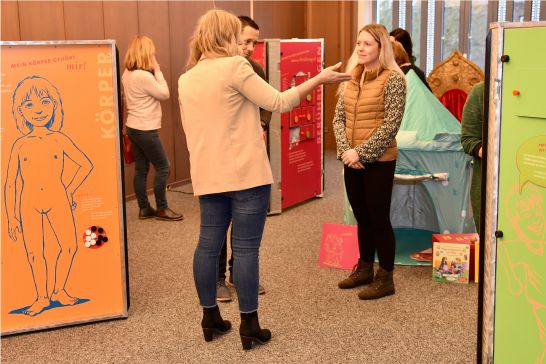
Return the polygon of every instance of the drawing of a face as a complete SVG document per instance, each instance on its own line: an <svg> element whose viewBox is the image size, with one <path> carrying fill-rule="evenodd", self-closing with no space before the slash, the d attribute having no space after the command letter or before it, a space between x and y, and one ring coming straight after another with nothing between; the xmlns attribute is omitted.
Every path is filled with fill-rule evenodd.
<svg viewBox="0 0 546 364"><path fill-rule="evenodd" d="M44 126L48 124L53 116L56 108L56 102L48 96L41 97L32 92L26 100L22 102L18 109L19 112L26 121L36 126Z"/></svg>
<svg viewBox="0 0 546 364"><path fill-rule="evenodd" d="M539 195L535 195L528 199L521 201L518 207L519 213L519 227L526 236L533 240L542 240L544 237L544 232L545 222L542 205L542 197Z"/></svg>
<svg viewBox="0 0 546 364"><path fill-rule="evenodd" d="M544 250L545 238L546 219L544 215L542 203L542 195L535 186L529 185L519 194L516 186L508 197L507 210L510 223L518 235L518 238L527 244L529 250L536 254L542 254Z"/></svg>

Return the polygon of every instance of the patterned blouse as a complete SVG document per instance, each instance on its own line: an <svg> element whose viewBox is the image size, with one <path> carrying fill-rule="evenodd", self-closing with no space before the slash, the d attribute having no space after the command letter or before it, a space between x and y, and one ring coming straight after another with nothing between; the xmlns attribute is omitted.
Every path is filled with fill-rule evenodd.
<svg viewBox="0 0 546 364"><path fill-rule="evenodd" d="M370 139L354 148L358 154L362 163L369 163L374 162L383 155L390 144L398 132L404 113L406 97L406 82L404 77L396 72L392 72L385 84L384 95L385 105L384 124L379 127L373 134ZM333 123L334 132L337 146L337 158L341 161L341 155L346 151L351 149L346 133L346 118L344 104L344 91L342 91L339 96L335 111Z"/></svg>

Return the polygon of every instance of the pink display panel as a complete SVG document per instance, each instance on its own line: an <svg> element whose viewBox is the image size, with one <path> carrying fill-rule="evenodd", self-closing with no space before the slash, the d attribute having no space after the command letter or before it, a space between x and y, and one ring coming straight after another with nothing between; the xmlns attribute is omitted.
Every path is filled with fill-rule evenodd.
<svg viewBox="0 0 546 364"><path fill-rule="evenodd" d="M282 209L283 209L322 194L322 171L323 167L322 154L323 149L322 138L322 88L319 87L311 92L301 101L300 105L289 112L282 114L281 121L281 165L282 187ZM281 43L281 60L280 67L281 91L284 91L303 82L319 73L322 68L322 41L287 41Z"/></svg>
<svg viewBox="0 0 546 364"><path fill-rule="evenodd" d="M266 69L265 62L265 43L262 41L258 41L255 46L251 58L259 64L266 73Z"/></svg>

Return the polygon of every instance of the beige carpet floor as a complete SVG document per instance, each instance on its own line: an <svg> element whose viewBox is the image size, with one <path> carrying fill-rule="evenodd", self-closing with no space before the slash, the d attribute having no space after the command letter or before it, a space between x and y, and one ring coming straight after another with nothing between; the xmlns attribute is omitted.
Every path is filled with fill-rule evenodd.
<svg viewBox="0 0 546 364"><path fill-rule="evenodd" d="M200 328L201 313L192 277L192 258L198 236L199 216L198 200L191 195L174 192L168 194L171 207L185 214L185 221L169 222L152 220L138 221L136 201L127 202L127 217L131 305L128 319L102 322L1 338L2 363L283 363L476 363L477 285L457 285L431 282L431 267L397 267L395 271L396 295L368 303L357 298L357 290L339 290L336 283L347 275L347 271L318 267L322 223L342 223L341 166L332 152L326 152L326 187L324 196L286 210L280 215L268 217L261 250L261 283L266 287L266 294L260 297L260 319L263 327L270 328L274 336L268 344L243 353L238 335L239 315L236 301L220 304L223 317L233 322L235 330L211 343L204 342ZM191 191L191 185L175 188L180 191Z"/></svg>

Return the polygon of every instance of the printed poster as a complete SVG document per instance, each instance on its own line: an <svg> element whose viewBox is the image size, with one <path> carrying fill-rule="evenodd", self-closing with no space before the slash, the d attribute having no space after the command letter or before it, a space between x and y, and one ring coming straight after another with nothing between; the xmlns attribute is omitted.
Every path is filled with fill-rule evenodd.
<svg viewBox="0 0 546 364"><path fill-rule="evenodd" d="M323 190L323 86L313 89L292 111L281 114L281 151L282 201L282 209L284 209L317 196L322 196ZM280 91L284 91L296 86L317 75L322 70L323 62L323 42L320 38L316 40L281 40L280 82L281 84Z"/></svg>
<svg viewBox="0 0 546 364"><path fill-rule="evenodd" d="M356 225L348 225L325 223L323 226L320 252L319 259L319 266L349 270L353 269L359 258L357 227Z"/></svg>
<svg viewBox="0 0 546 364"><path fill-rule="evenodd" d="M546 27L539 27L506 29L504 53L510 55L511 61L503 64L502 103L501 115L498 202L498 228L504 235L496 240L496 258L494 363L546 363L546 216L544 211L546 198L546 105L544 95L544 83L546 79L546 68L543 61L546 54L546 47L530 48L528 39L536 40L537 44L546 44Z"/></svg>
<svg viewBox="0 0 546 364"><path fill-rule="evenodd" d="M1 222L1 335L127 316L128 297L127 293L125 235L122 170L119 136L117 72L114 41L90 41L86 42L1 42L1 79L1 184L2 217Z"/></svg>

